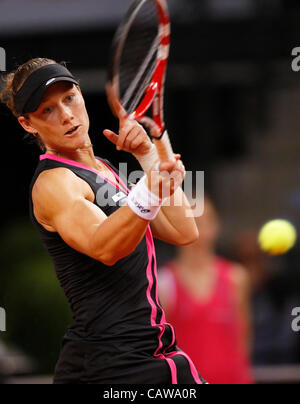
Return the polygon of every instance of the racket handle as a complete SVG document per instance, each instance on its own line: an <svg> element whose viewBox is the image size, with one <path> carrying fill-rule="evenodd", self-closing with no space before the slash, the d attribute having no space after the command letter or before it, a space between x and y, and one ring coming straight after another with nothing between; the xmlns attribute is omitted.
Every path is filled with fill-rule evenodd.
<svg viewBox="0 0 300 404"><path fill-rule="evenodd" d="M156 146L159 157L162 162L169 161L174 161L175 159L169 136L167 131L166 130L161 138L162 139L153 139Z"/></svg>

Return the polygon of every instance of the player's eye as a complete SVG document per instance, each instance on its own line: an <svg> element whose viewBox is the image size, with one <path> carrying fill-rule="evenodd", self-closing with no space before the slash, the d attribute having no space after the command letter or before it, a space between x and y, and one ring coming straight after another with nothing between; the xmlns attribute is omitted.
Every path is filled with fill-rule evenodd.
<svg viewBox="0 0 300 404"><path fill-rule="evenodd" d="M43 114L49 114L52 110L52 108L50 107L45 107L42 111Z"/></svg>
<svg viewBox="0 0 300 404"><path fill-rule="evenodd" d="M70 94L66 97L66 101L71 102L74 98L74 94Z"/></svg>

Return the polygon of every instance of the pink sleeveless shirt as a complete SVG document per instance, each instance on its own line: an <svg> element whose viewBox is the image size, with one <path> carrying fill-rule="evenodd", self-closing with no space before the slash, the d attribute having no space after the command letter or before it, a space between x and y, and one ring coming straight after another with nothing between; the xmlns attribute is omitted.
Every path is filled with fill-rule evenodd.
<svg viewBox="0 0 300 404"><path fill-rule="evenodd" d="M190 295L185 287L178 279L175 268L176 263L172 262L164 266L173 285L173 302L166 319L174 325L177 338L178 346L188 354L208 382L212 384L253 384L250 365L246 352L242 347L242 323L239 319L236 308L235 295L230 275L233 269L233 264L221 258L217 258L215 266L217 279L214 291L207 301L198 301Z"/></svg>

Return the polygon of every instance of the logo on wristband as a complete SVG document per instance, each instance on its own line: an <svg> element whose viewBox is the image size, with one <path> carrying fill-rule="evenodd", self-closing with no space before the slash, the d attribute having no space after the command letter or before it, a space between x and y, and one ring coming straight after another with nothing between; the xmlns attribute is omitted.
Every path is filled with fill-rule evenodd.
<svg viewBox="0 0 300 404"><path fill-rule="evenodd" d="M151 212L151 210L147 209L141 205L138 201L134 200L133 201L133 202L135 205L139 210L142 214L147 214Z"/></svg>

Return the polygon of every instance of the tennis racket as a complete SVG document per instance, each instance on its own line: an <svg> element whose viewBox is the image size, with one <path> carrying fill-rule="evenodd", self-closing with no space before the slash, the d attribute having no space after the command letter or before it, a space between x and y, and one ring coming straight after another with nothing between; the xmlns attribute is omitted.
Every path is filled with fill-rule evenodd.
<svg viewBox="0 0 300 404"><path fill-rule="evenodd" d="M164 88L170 45L170 20L166 0L134 0L114 36L108 74L108 81L106 86L108 101L112 111L119 119L126 118L135 119L147 127L156 146L161 161L175 160L168 134L165 128L163 106Z"/></svg>

